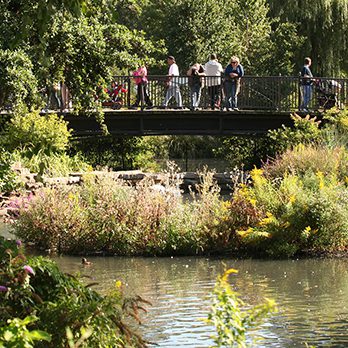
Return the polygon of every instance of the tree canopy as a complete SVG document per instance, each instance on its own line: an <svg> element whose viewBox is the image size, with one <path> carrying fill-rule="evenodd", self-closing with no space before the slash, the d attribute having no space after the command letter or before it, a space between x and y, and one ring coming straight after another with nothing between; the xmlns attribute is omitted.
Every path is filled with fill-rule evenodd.
<svg viewBox="0 0 348 348"><path fill-rule="evenodd" d="M348 63L346 59L348 19L348 3L344 0L293 1L285 2L278 0L238 0L231 2L224 0L206 0L199 2L192 0L4 0L0 2L0 70L3 83L0 91L1 107L17 98L31 105L38 99L31 96L44 86L60 81L65 82L71 92L77 109L91 107L99 87L107 85L113 74L127 74L140 64L148 65L150 74L166 73L165 60L166 54L175 55L182 73L194 62L205 63L212 52L217 53L222 64L226 66L231 55L238 55L248 75L297 75L305 56L312 56L314 72L319 75L345 75L348 71ZM19 76L26 76L30 84L21 83ZM8 57L14 57L9 64Z"/></svg>
<svg viewBox="0 0 348 348"><path fill-rule="evenodd" d="M348 71L347 51L348 45L348 2L345 0L319 0L315 1L307 0L288 1L274 0L268 0L270 7L270 17L279 17L282 22L286 22L293 23L297 26L299 34L304 37L304 41L300 55L296 57L299 66L305 56L311 56L313 63L313 70L318 74L323 76L342 75L346 75Z"/></svg>

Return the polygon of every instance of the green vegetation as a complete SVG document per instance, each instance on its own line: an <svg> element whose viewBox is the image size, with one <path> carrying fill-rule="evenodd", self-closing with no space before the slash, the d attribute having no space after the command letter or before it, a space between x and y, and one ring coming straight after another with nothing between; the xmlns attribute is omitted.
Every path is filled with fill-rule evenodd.
<svg viewBox="0 0 348 348"><path fill-rule="evenodd" d="M219 249L216 243L224 244L229 234L221 225L227 213L226 203L219 198L219 191L212 181L212 173L208 173L200 188L200 197L194 197L191 202L185 202L179 194L176 182L167 184L164 192L156 190L152 182L143 182L135 188L109 178L98 179L90 174L84 175L84 184L80 187L41 190L35 197L30 197L30 202L26 199L16 202L21 208L20 218L14 226L18 235L26 241L30 241L40 248L65 253L73 253L102 251L108 254L128 255L137 254L159 255L188 254L198 254Z"/></svg>
<svg viewBox="0 0 348 348"><path fill-rule="evenodd" d="M65 187L38 191L36 196L18 203L20 215L14 227L17 235L43 249L48 249L63 253L88 253L101 252L122 255L144 254L151 255L200 254L235 251L274 257L292 256L303 253L310 253L344 251L348 244L348 206L346 197L348 193L347 142L347 112L343 111L334 117L329 114L326 126L319 130L316 120L294 116L296 129L287 128L269 133L270 140L277 144L273 151L279 155L264 164L262 168L251 170L251 182L236 186L230 201L224 201L220 196L218 188L212 179L212 173L206 172L196 194L188 201L178 194L179 182L169 180L161 190L157 190L153 182L146 181L134 187L110 178L99 179L87 173L80 187Z"/></svg>
<svg viewBox="0 0 348 348"><path fill-rule="evenodd" d="M276 311L276 307L274 301L266 299L266 303L258 305L247 310L244 309L245 304L240 298L238 293L234 291L228 280L229 275L233 275L239 272L233 269L229 269L221 276L219 276L213 291L213 298L212 309L208 317L207 323L214 324L217 334L214 338L215 347L234 347L243 348L247 347L246 340L250 330L260 324L264 318L271 313Z"/></svg>
<svg viewBox="0 0 348 348"><path fill-rule="evenodd" d="M23 248L19 241L6 241L0 236L0 347L43 347L47 348L68 347L146 347L145 342L128 326L126 318L131 317L137 320L142 301L141 297L133 298L126 298L122 292L122 284L118 281L113 289L105 296L99 294L90 288L93 284L85 286L78 279L71 275L63 274L53 261L40 257L33 257L27 258L23 253Z"/></svg>
<svg viewBox="0 0 348 348"><path fill-rule="evenodd" d="M40 116L37 110L27 113L25 108L20 107L15 112L10 122L5 126L6 134L0 138L0 148L3 150L0 154L0 192L9 193L20 187L21 183L18 174L14 169L15 166L18 169L25 168L32 172L40 175L53 176L58 176L67 175L73 171L87 171L91 168L82 158L78 153L72 156L67 155L71 133L67 128L67 123L55 114L44 116Z"/></svg>
<svg viewBox="0 0 348 348"><path fill-rule="evenodd" d="M96 98L103 95L103 88L108 86L113 74L127 74L141 63L146 63L151 74L166 74L165 57L167 53L174 54L183 73L194 61L204 63L212 51L217 53L225 66L233 53L240 56L248 74L261 75L297 75L302 64L304 55L312 56L315 71L324 75L347 74L345 58L347 47L346 37L347 11L344 1L332 0L319 1L315 4L305 1L298 5L287 5L275 0L237 0L232 3L225 0L206 0L197 8L195 1L179 0L174 2L167 0L113 1L109 0L41 1L16 2L5 0L0 3L0 29L2 33L0 40L0 81L2 87L0 93L0 108L24 103L29 107L40 107L47 102L47 96L41 94L59 81L64 82L71 94L75 110L97 114L102 119ZM317 40L319 28L321 40Z"/></svg>

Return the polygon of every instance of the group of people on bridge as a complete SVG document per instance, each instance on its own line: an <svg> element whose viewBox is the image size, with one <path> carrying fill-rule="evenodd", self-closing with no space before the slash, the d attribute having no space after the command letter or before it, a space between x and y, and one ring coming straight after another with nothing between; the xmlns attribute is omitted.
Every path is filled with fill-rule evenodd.
<svg viewBox="0 0 348 348"><path fill-rule="evenodd" d="M244 69L237 56L232 56L227 66L223 68L216 54L212 53L205 64L195 63L186 71L186 77L180 76L179 68L173 55L167 56L167 63L169 67L168 74L157 79L160 84L149 84L146 65L140 65L137 70L133 72L132 78L126 77L126 82L119 83L115 80L107 90L109 100L101 101L104 108L109 106L116 110L124 107L135 109L139 107L151 109L154 105L152 98L156 98L155 106L164 109L173 107L173 98L175 102L175 109L184 109L181 87L185 85L189 87L190 110L194 111L199 109L201 101L202 90L205 86L207 92L204 96L204 107L214 110L238 111L238 97L241 87L241 80L244 75ZM332 80L327 80L333 85L328 88L322 85L320 80L314 78L310 68L312 60L306 56L299 78L299 88L301 100L297 105L300 111L308 112L311 102L314 85L317 93L318 104L326 109L331 108L337 101L337 92L340 88L340 84ZM55 103L57 108L67 112L71 106L71 98L65 85L61 84L58 88L53 88L48 95L47 109ZM131 105L130 83L132 79L136 87L136 101ZM163 87L159 88L159 93L151 88L151 99L148 87L160 86L162 82L165 86L165 94L162 102L157 98L163 94ZM275 104L271 97L265 96L269 100ZM127 94L127 105L125 105L125 94ZM253 91L262 94L263 87L260 87L261 92ZM58 95L59 91L61 95L61 101ZM322 92L321 97L318 92Z"/></svg>
<svg viewBox="0 0 348 348"><path fill-rule="evenodd" d="M198 63L193 64L187 72L189 86L191 93L191 101L190 110L198 110L200 102L202 87L203 89L204 83L207 87L210 100L210 106L212 110L220 108L221 102L221 93L224 93L226 103L225 103L227 111L238 110L237 103L237 99L240 89L240 82L241 78L244 74L244 70L237 56L231 57L229 64L224 70L218 60L216 54L211 54L210 59L204 66ZM171 99L174 98L178 108L183 108L182 98L180 89L180 85L178 77L180 76L178 66L174 57L170 55L167 58L169 69L166 82L166 91L164 100L161 107L166 109ZM153 106L147 90L148 79L147 78L147 68L142 64L133 74L137 88L137 95L136 102L131 106L136 109L142 101L149 109ZM221 89L222 83L222 74L224 74L224 90Z"/></svg>
<svg viewBox="0 0 348 348"><path fill-rule="evenodd" d="M238 95L240 91L241 79L244 75L244 69L237 56L232 56L229 63L224 69L218 60L217 55L213 53L210 57L209 61L203 65L199 63L193 64L187 72L188 82L190 89L190 109L194 111L199 109L202 88L207 86L210 107L212 110L225 108L228 111L238 111ZM174 56L170 55L166 58L169 66L167 78L165 82L166 86L165 98L160 108L167 108L171 99L174 98L178 109L183 108L182 98L180 88L179 69ZM316 82L310 69L311 63L311 59L306 56L300 75L300 81L301 103L299 107L300 111L308 112L312 94L313 86ZM153 104L150 98L147 88L148 83L146 66L142 65L133 74L135 82L137 86L137 96L132 108L136 109L140 104L144 105L148 108L152 108ZM222 99L224 100L224 108L223 106Z"/></svg>

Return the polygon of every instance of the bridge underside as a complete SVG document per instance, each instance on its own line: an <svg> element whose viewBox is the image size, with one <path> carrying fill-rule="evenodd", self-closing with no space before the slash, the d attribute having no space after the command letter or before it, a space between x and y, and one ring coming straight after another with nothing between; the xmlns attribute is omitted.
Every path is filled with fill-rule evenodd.
<svg viewBox="0 0 348 348"><path fill-rule="evenodd" d="M142 111L130 110L105 111L105 123L110 134L117 135L238 135L265 134L268 130L278 128L283 125L292 127L293 123L290 112L254 111L243 110L230 112L203 110L194 112L187 110L146 110ZM93 116L89 117L81 115L77 116L68 113L64 115L64 119L69 122L69 128L73 129L75 135L80 136L85 136L103 134L101 127Z"/></svg>

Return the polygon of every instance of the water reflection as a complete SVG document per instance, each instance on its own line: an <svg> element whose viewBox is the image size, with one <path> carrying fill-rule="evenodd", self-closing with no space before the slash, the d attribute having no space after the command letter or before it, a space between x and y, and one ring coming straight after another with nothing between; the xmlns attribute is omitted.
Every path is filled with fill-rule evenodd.
<svg viewBox="0 0 348 348"><path fill-rule="evenodd" d="M113 286L116 280L121 280L126 286L127 293L140 295L152 302L152 306L148 308L149 312L143 316L144 322L142 329L146 338L158 344L159 347L209 347L212 343L210 336L214 331L200 319L207 317L210 304L209 297L218 274L223 272L224 267L232 267L239 270L239 274L233 278L234 287L241 293L245 301L252 304L260 303L264 297L274 298L279 306L279 312L254 333L259 338L256 347L304 347L305 342L320 347L348 347L348 336L346 332L348 316L348 260L333 260L325 259L271 261L267 260L242 260L198 258L90 258L94 265L84 268L79 257L62 257L56 259L61 268L69 272L78 272L88 275L100 283L96 288L102 292Z"/></svg>
<svg viewBox="0 0 348 348"><path fill-rule="evenodd" d="M81 257L64 257L54 258L65 272L85 274L100 284L94 288L102 293L115 286L116 279L123 281L127 294L138 294L152 302L152 306L147 306L148 313L144 315L143 334L146 338L161 347L209 347L213 343L209 336L213 333L213 328L207 326L201 319L207 317L210 304L209 296L214 286L216 278L226 268L235 268L239 270L239 275L233 277L233 285L247 303L256 304L262 301L264 297L273 298L279 306L279 312L271 318L253 334L259 338L254 347L304 347L306 342L317 347L348 347L347 325L348 319L348 259L338 259L283 260L279 261L263 260L242 260L199 258L115 258L91 257L92 265L85 268L81 263ZM13 237L8 231L8 226L0 223L0 234L9 238Z"/></svg>

